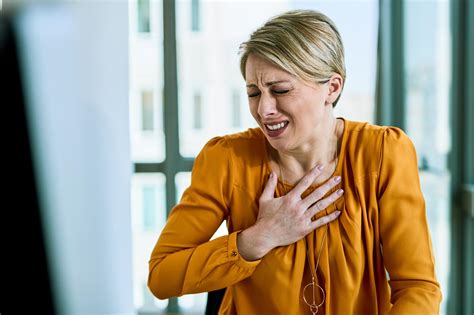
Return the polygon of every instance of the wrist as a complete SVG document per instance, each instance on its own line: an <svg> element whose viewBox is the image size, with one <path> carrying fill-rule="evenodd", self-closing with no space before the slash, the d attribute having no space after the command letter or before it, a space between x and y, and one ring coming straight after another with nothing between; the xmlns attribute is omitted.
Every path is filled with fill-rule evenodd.
<svg viewBox="0 0 474 315"><path fill-rule="evenodd" d="M264 257L274 246L271 245L268 239L261 232L261 230L258 226L254 225L241 232L237 236L237 246L240 254L244 259L249 261L258 260Z"/></svg>

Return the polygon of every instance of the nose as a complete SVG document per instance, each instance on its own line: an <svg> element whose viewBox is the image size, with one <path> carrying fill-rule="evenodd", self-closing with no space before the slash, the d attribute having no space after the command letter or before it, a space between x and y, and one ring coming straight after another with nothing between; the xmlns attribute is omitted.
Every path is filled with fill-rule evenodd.
<svg viewBox="0 0 474 315"><path fill-rule="evenodd" d="M271 116L276 114L277 112L276 99L270 95L266 93L261 93L258 105L258 114L263 118L271 117Z"/></svg>

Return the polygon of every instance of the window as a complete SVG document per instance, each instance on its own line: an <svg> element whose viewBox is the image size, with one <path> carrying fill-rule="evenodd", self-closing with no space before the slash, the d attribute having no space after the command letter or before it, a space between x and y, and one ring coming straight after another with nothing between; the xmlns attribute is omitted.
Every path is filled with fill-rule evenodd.
<svg viewBox="0 0 474 315"><path fill-rule="evenodd" d="M142 130L145 131L153 131L155 127L154 126L154 112L153 93L150 91L144 91L141 93L142 117Z"/></svg>
<svg viewBox="0 0 474 315"><path fill-rule="evenodd" d="M232 109L231 114L232 112L231 121L232 121L231 126L237 128L241 126L241 92L238 90L233 89L232 94Z"/></svg>
<svg viewBox="0 0 474 315"><path fill-rule="evenodd" d="M251 11L247 2L211 2L200 7L201 18L207 25L206 29L199 32L201 36L197 37L189 30L189 14L192 10L193 1L177 1L176 35L179 91L179 150L182 156L193 158L207 141L214 136L251 128L257 126L247 108L246 98L242 97L240 93L245 92L245 84L240 72L238 50L239 44L248 39L250 33L272 16L285 11L298 8L317 9L329 15L337 24L342 35L346 51L347 78L342 98L336 108L336 115L355 120L374 122L374 105L377 41L378 2L374 0L358 2L310 1L281 1L252 3ZM195 97L188 96L194 94L193 88L198 85L202 88L201 104ZM201 118L196 114L198 106L203 110ZM228 93L231 86L236 88ZM219 119L227 116L231 119Z"/></svg>
<svg viewBox="0 0 474 315"><path fill-rule="evenodd" d="M425 198L428 222L430 227L436 265L436 273L442 289L443 299L441 304L440 313L445 314L449 296L448 287L448 279L450 264L450 197L451 177L448 167L448 156L451 150L450 136L451 130L449 119L449 91L451 82L450 53L450 41L449 2L441 0L431 1L423 1L405 0L404 11L404 42L406 107L405 111L406 131L414 143L419 160L421 186Z"/></svg>
<svg viewBox="0 0 474 315"><path fill-rule="evenodd" d="M149 33L150 31L150 1L148 0L137 0L137 24L138 32L143 33Z"/></svg>
<svg viewBox="0 0 474 315"><path fill-rule="evenodd" d="M129 1L129 94L131 159L135 166L135 172L132 176L131 204L132 216L133 282L134 304L138 314L157 313L165 311L169 300L160 300L154 297L147 287L148 267L148 261L159 234L165 223L167 215L166 206L166 178L162 169L150 169L149 165L161 163L166 157L163 118L163 54L162 1ZM144 165L148 172L140 172Z"/></svg>
<svg viewBox="0 0 474 315"><path fill-rule="evenodd" d="M202 115L203 117L202 108L202 99L201 95L197 91L193 96L194 118L193 116L193 127L196 129L201 129L202 127Z"/></svg>
<svg viewBox="0 0 474 315"><path fill-rule="evenodd" d="M155 32L146 34L136 32L136 27L139 23L143 2L135 0L129 3L129 95L131 158L134 163L158 163L164 161L166 155L163 118L163 93L164 89L163 76L163 56L162 7L161 1L146 1L146 5L150 24Z"/></svg>
<svg viewBox="0 0 474 315"><path fill-rule="evenodd" d="M291 9L302 8L318 10L329 16L337 26L343 41L345 52L346 71L347 75L341 98L335 109L336 116L346 117L351 120L364 121L375 123L374 111L375 107L374 101L375 97L377 46L378 2L374 0L364 1L331 1L327 0L309 1L294 1Z"/></svg>
<svg viewBox="0 0 474 315"><path fill-rule="evenodd" d="M156 210L157 210L155 186L145 186L142 188L143 208L143 224L144 230L153 231L157 231L157 215Z"/></svg>
<svg viewBox="0 0 474 315"><path fill-rule="evenodd" d="M133 174L132 181L131 205L132 211L133 263L134 287L134 300L136 308L141 311L156 311L163 308L167 305L166 301L161 301L155 298L148 289L144 289L147 283L148 269L148 263L150 255L159 234L164 226L166 220L165 189L165 176L160 173Z"/></svg>
<svg viewBox="0 0 474 315"><path fill-rule="evenodd" d="M236 112L231 87L240 87L240 91L245 91L245 84L239 70L238 53L239 44L247 39L252 31L270 17L289 8L289 2L281 1L275 3L261 2L252 3L252 10L249 10L249 4L244 2L211 2L200 7L200 16L207 26L205 30L201 29L199 38L189 29L189 14L192 10L193 1L177 1L176 15L176 29L179 94L179 149L182 156L193 158L210 138L235 131L233 124L234 119L243 122L238 127L244 129L256 126L248 111L243 111L246 117L226 118ZM199 125L195 109L198 102L193 96L195 86L200 86L202 117ZM201 126L199 130L193 127L197 125Z"/></svg>
<svg viewBox="0 0 474 315"><path fill-rule="evenodd" d="M166 309L167 305L168 304L166 300L161 300L157 299L151 294L146 282L142 284L142 290L143 302L139 304L143 306L140 309L141 312L146 313L154 313L158 311L163 311Z"/></svg>
<svg viewBox="0 0 474 315"><path fill-rule="evenodd" d="M194 32L196 32L200 30L200 5L199 0L191 0L191 30Z"/></svg>
<svg viewBox="0 0 474 315"><path fill-rule="evenodd" d="M244 81L240 73L238 47L259 26L269 18L284 11L299 8L313 8L323 11L333 18L340 29L347 51L352 51L347 56L348 80L340 103L337 108L338 114L353 119L373 121L378 1L372 0L352 4L330 1L267 1L251 3L234 1L228 2L213 1L202 3L198 0L167 1L159 6L176 6L175 22L169 15L154 18L152 13L160 11L152 8L150 22L153 26L156 20L165 25L165 34L158 30L149 37L131 35L131 100L132 148L137 148L134 157L135 165L157 170L153 173L135 174L149 176L160 182L155 188L156 197L157 232L141 231L137 235L154 236L153 244L142 241L138 236L134 242L136 266L144 263L139 258L146 261L159 235L162 217L180 199L183 192L190 184L190 174L193 159L208 140L215 136L243 130L257 126L248 109ZM165 117L168 123L165 129L169 140L165 151L164 130L161 124L164 106L161 95L155 93L150 102L155 103L154 114L148 106L149 115L156 116L153 127L155 136L148 132L137 135L134 123L145 125L144 117L137 118L133 104L137 105L137 92L142 90L163 91L163 69L176 61L178 73L173 73L167 78L177 77L176 82L167 82L167 89L163 92L168 102L177 98L178 104L166 104L168 109L177 107L177 115ZM206 294L194 294L170 300L167 312L204 313ZM146 300L148 293L140 287L136 287L135 293L142 298L135 303L141 312L159 310L157 299ZM152 213L139 203L153 203L152 193L143 187L148 187L146 180L142 185L142 201L133 206L149 216L146 220L154 221ZM176 52L172 47L163 49L162 43L174 42L167 37L176 33ZM225 221L212 238L227 234ZM147 283L137 267L135 281L142 284ZM167 185L165 190L165 182L174 179L175 185ZM161 55L165 57L165 64L162 63ZM168 206L161 205L167 200ZM173 125L180 127L175 131Z"/></svg>

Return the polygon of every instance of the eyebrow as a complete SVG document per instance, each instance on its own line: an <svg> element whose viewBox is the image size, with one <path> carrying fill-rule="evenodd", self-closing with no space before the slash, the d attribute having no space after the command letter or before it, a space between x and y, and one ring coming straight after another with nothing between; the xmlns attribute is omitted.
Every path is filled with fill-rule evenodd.
<svg viewBox="0 0 474 315"><path fill-rule="evenodd" d="M269 86L280 83L288 83L291 81L285 80L278 80L276 81L272 81L265 83L265 86ZM252 87L258 87L254 84L247 84L246 86L247 88Z"/></svg>

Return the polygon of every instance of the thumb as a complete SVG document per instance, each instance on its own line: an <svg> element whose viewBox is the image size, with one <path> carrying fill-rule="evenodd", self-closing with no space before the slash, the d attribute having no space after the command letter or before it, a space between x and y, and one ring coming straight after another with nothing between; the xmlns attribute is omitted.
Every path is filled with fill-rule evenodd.
<svg viewBox="0 0 474 315"><path fill-rule="evenodd" d="M277 177L273 171L271 173L264 189L261 196L261 199L265 200L269 200L274 198L274 195L277 184Z"/></svg>

